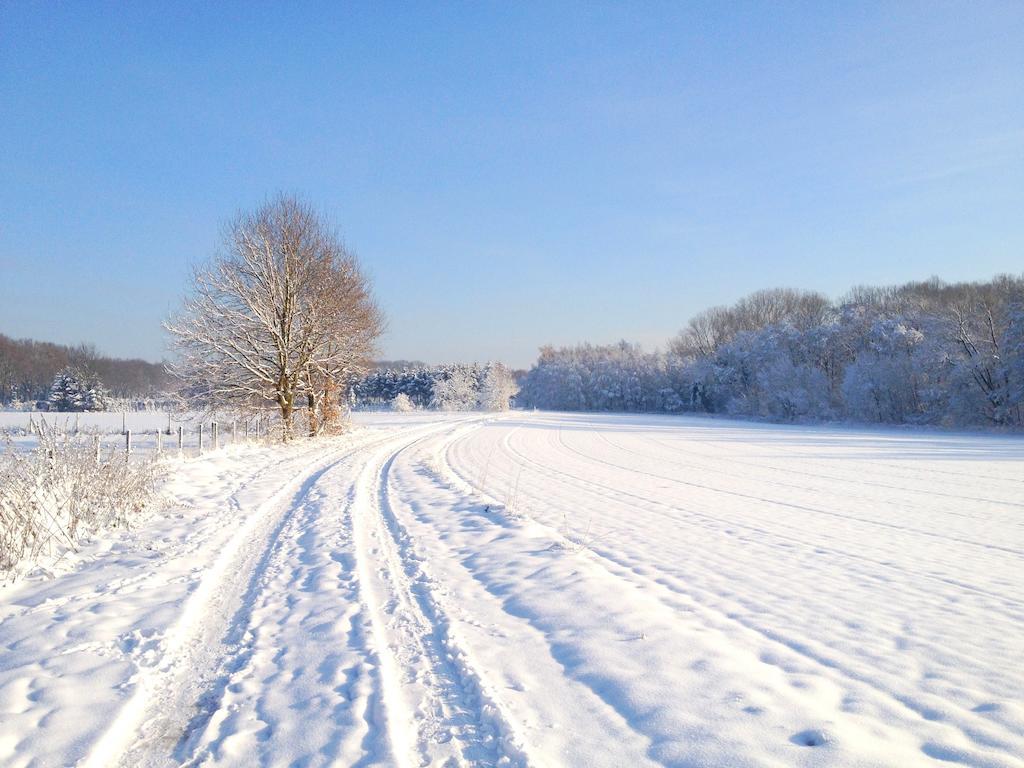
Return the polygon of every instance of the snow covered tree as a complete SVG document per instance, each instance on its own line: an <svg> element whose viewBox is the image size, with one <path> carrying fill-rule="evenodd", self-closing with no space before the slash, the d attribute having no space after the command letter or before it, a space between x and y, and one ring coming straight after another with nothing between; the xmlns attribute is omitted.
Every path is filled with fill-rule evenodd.
<svg viewBox="0 0 1024 768"><path fill-rule="evenodd" d="M1005 352L1005 368L1008 385L1007 410L1016 424L1024 424L1024 295L1012 302L1009 308L1007 325L1003 338L1003 348Z"/></svg>
<svg viewBox="0 0 1024 768"><path fill-rule="evenodd" d="M464 411L473 410L477 405L478 399L476 378L472 369L466 366L454 366L441 378L434 383L432 401L432 406L438 410L457 411Z"/></svg>
<svg viewBox="0 0 1024 768"><path fill-rule="evenodd" d="M728 343L744 332L756 332L771 326L789 326L802 331L820 325L832 309L827 298L818 293L782 288L758 291L743 298L731 306L714 307L697 314L670 344L670 350L676 355L685 359L711 356L722 346Z"/></svg>
<svg viewBox="0 0 1024 768"><path fill-rule="evenodd" d="M110 393L96 377L86 381L82 395L82 410L92 412L109 410L110 404Z"/></svg>
<svg viewBox="0 0 1024 768"><path fill-rule="evenodd" d="M526 406L564 410L628 411L679 410L685 403L672 379L669 358L659 353L646 353L637 345L624 342L605 346L583 345L561 348L543 347L536 364L520 382L522 389L516 401Z"/></svg>
<svg viewBox="0 0 1024 768"><path fill-rule="evenodd" d="M910 413L916 410L917 393L913 378L912 355L914 347L922 342L921 334L895 321L883 321L874 327L873 340L845 369L842 391L847 412L860 420L899 423Z"/></svg>
<svg viewBox="0 0 1024 768"><path fill-rule="evenodd" d="M509 410L511 399L518 393L518 388L510 371L502 363L492 362L485 367L478 397L478 407L485 411L505 411Z"/></svg>
<svg viewBox="0 0 1024 768"><path fill-rule="evenodd" d="M64 368L56 374L51 385L47 401L51 411L65 412L82 411L84 402L82 387L75 372L70 368Z"/></svg>
<svg viewBox="0 0 1024 768"><path fill-rule="evenodd" d="M818 294L787 290L758 291L728 307L716 307L698 314L669 345L669 354L645 353L633 344L542 348L537 361L521 380L520 404L556 410L701 411L784 420L844 417L875 422L1024 425L1024 278L1004 275L982 283L947 284L937 279L891 287L856 287L835 307Z"/></svg>
<svg viewBox="0 0 1024 768"><path fill-rule="evenodd" d="M362 373L383 325L382 316L373 301L368 284L355 259L309 206L291 197L280 196L249 214L240 214L227 229L221 253L195 274L193 288L180 315L167 324L179 356L171 367L200 406L245 409L274 402L281 416L283 439L291 438L294 411L305 403L312 435L321 432L338 413L337 403L353 377Z"/></svg>
<svg viewBox="0 0 1024 768"><path fill-rule="evenodd" d="M503 364L494 362L483 366L475 363L432 366L419 365L400 369L380 368L369 372L354 384L353 390L358 402L369 405L393 405L396 397L401 394L406 396L414 407L448 410L507 410L511 399L517 391L514 375Z"/></svg>
<svg viewBox="0 0 1024 768"><path fill-rule="evenodd" d="M105 411L109 406L110 394L95 374L70 367L66 367L57 373L51 386L48 398L49 409L56 411Z"/></svg>

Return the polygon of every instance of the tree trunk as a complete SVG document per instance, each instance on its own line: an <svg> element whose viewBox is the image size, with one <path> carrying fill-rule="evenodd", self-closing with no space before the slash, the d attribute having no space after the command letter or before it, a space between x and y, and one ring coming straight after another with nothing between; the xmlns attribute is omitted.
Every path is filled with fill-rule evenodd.
<svg viewBox="0 0 1024 768"><path fill-rule="evenodd" d="M320 426L316 408L316 397L315 392L311 389L307 396L308 415L309 425L309 433L310 437L315 437L319 432Z"/></svg>
<svg viewBox="0 0 1024 768"><path fill-rule="evenodd" d="M293 402L289 393L279 393L278 401L281 412L282 424L282 441L287 442L290 440L292 433Z"/></svg>

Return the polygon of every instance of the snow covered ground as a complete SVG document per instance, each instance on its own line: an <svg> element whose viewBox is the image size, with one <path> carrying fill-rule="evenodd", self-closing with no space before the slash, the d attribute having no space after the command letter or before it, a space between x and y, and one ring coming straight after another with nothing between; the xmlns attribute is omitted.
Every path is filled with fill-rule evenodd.
<svg viewBox="0 0 1024 768"><path fill-rule="evenodd" d="M5 766L496 765L567 766L1022 766L1024 758L1024 440L1006 437L776 426L685 418L514 413L509 415L361 414L361 428L342 439L277 448L239 446L180 463L168 490L176 498L170 513L131 532L94 542L52 579L40 575L0 591L0 764Z"/></svg>

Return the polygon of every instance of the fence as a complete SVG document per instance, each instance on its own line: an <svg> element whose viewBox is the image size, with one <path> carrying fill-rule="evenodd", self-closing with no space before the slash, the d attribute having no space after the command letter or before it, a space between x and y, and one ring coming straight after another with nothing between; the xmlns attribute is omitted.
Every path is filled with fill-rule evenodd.
<svg viewBox="0 0 1024 768"><path fill-rule="evenodd" d="M53 414L30 413L20 427L0 426L13 446L21 450L31 450L36 444L36 440L44 431L57 436L92 436L96 464L119 453L127 459L137 456L165 456L194 457L229 446L263 442L273 434L273 421L266 413L243 419L200 421L192 420L174 425L169 415L159 428L144 424L140 430L131 428L124 414L104 414L100 424L83 425L81 415L67 414L63 420ZM115 429L110 430L112 420L120 422Z"/></svg>

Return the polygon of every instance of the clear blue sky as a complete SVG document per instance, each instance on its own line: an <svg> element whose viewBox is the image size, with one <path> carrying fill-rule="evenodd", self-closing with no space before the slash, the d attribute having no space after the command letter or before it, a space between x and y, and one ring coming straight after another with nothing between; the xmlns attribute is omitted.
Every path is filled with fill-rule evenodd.
<svg viewBox="0 0 1024 768"><path fill-rule="evenodd" d="M280 190L299 193L326 212L364 262L391 323L383 355L432 361L496 358L526 366L540 344L627 339L660 346L696 311L763 287L791 285L838 295L856 283L887 283L920 278L971 279L1024 270L1024 2L951 3L521 3L406 3L0 3L0 333L66 342L89 341L108 353L158 359L165 353L160 323L181 298L190 265L215 251L222 220Z"/></svg>

